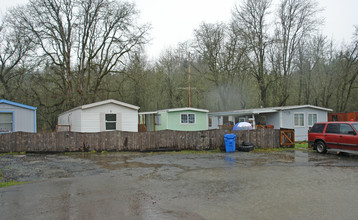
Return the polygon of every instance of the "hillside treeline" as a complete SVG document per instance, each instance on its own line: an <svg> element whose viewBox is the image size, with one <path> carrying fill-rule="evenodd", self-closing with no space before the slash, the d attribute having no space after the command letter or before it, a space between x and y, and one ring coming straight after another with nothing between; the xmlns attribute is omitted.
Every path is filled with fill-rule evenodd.
<svg viewBox="0 0 358 220"><path fill-rule="evenodd" d="M145 111L188 106L188 69L190 69L191 106L217 111L262 107L309 104L330 108L338 112L358 110L358 28L356 27L350 42L339 44L323 35L320 29L324 20L320 15L320 6L314 0L281 0L276 6L269 0L245 0L233 8L231 21L227 23L203 23L194 30L193 38L179 44L174 48L166 48L156 60L149 60L143 48L150 42L150 24L138 24L138 11L133 3L108 0L31 0L28 4L8 10L0 26L0 97L10 100L38 107L38 122L39 130L53 130L57 123L57 114L80 105L111 98L139 106Z"/></svg>

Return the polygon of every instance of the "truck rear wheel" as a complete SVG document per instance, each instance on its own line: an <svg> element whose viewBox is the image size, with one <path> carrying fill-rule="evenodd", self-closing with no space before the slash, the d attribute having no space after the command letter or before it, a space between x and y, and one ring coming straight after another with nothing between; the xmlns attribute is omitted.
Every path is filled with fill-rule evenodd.
<svg viewBox="0 0 358 220"><path fill-rule="evenodd" d="M322 141L318 141L316 144L316 148L317 152L323 154L327 152L327 149L325 143Z"/></svg>

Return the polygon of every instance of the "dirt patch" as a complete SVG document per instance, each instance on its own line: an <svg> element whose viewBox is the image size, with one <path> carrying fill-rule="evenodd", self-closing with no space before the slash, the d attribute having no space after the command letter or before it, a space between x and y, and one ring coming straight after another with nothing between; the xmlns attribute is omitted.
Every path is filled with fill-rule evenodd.
<svg viewBox="0 0 358 220"><path fill-rule="evenodd" d="M1 172L3 177L2 181L23 181L27 182L36 181L40 181L55 178L64 178L80 176L84 176L93 175L101 173L108 172L108 170L99 167L95 161L87 160L89 159L73 158L68 156L52 154L53 155L30 154L25 155L8 155L0 156L0 162Z"/></svg>

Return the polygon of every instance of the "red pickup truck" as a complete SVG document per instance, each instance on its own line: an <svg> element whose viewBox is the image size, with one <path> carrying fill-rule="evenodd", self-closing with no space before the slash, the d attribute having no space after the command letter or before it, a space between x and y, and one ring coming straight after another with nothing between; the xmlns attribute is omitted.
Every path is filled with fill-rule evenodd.
<svg viewBox="0 0 358 220"><path fill-rule="evenodd" d="M314 124L312 128L308 132L308 142L310 147L313 147L313 149L320 153L325 153L329 150L342 151L348 152L353 151L358 151L358 122L322 122Z"/></svg>

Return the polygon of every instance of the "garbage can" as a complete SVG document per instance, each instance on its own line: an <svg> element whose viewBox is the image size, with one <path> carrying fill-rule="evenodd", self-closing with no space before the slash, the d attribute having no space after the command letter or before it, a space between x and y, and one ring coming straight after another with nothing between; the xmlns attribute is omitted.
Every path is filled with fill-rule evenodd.
<svg viewBox="0 0 358 220"><path fill-rule="evenodd" d="M235 143L236 135L234 134L225 134L224 136L225 142L225 146L226 152L235 152L236 148L235 150Z"/></svg>

